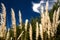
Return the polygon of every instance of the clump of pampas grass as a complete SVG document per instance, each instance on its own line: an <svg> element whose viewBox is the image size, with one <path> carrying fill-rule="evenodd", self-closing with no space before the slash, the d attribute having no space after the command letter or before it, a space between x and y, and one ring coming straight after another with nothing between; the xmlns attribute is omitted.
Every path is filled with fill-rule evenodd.
<svg viewBox="0 0 60 40"><path fill-rule="evenodd" d="M52 37L56 34L57 30L57 28L60 22L59 17L60 13L59 15L60 10L60 6L57 11L54 11L53 18L52 28L50 29L52 29L51 34Z"/></svg>
<svg viewBox="0 0 60 40"><path fill-rule="evenodd" d="M46 2L46 8L44 13L44 8L41 6L42 8L41 7L42 11L41 11L41 23L40 24L38 22L36 22L36 40L38 40L39 34L40 33L40 36L41 36L41 40L51 40L52 37L52 40L55 40L55 35L57 31L57 28L59 24L60 23L59 16L60 14L59 13L60 13L60 6L57 11L54 11L54 14L53 15L52 23L49 16L48 7L49 6L48 1ZM28 24L28 19L26 19L26 21L25 21L25 26L24 27L25 30L22 29L22 17L21 17L21 12L19 11L19 22L21 23L19 24L20 25L20 29L22 29L21 32L18 38L16 34L16 19L15 19L15 13L14 13L14 10L11 8L11 16L12 16L12 28L14 29L12 31L14 31L12 33L14 32L14 37L10 37L10 33L9 33L10 29L8 29L8 32L6 33L6 9L3 3L0 4L2 5L2 16L3 16L3 20L2 21L3 21L2 28L0 28L0 37L2 37L3 39L5 39L5 40L9 40L9 37L10 37L10 40L13 40L14 39L14 40L23 40L23 38L24 38L24 40L27 40L27 35L29 31L29 38L30 40L33 40L33 35L32 34L33 34L33 29L32 29L32 26L31 23L30 24ZM22 37L23 34L25 34L24 37ZM28 27L28 25L31 27ZM40 29L40 32L39 32ZM40 26L38 27L38 26ZM28 30L30 30L28 31ZM6 34L7 34L7 35ZM47 38L46 38L47 37ZM6 38L6 39L5 39ZM14 39L15 38L15 39ZM21 38L21 39L20 39Z"/></svg>
<svg viewBox="0 0 60 40"><path fill-rule="evenodd" d="M43 35L45 31L48 35L48 39L50 40L51 37L54 37L57 31L58 24L60 23L59 16L59 14L60 6L57 11L54 11L53 18L53 22L50 21L50 19L48 11L48 5L49 7L48 2L47 0L46 5L46 11L43 13L42 11L41 16L41 23L42 27L40 27L40 31L41 39L43 40L44 36L43 38L44 35Z"/></svg>

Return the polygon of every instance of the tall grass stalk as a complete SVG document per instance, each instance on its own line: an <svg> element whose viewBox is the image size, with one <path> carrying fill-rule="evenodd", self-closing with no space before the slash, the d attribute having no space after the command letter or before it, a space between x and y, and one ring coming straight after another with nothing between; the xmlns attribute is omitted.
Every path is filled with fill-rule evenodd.
<svg viewBox="0 0 60 40"><path fill-rule="evenodd" d="M32 38L32 25L30 24L29 32L30 40L34 40Z"/></svg>
<svg viewBox="0 0 60 40"><path fill-rule="evenodd" d="M54 36L54 32L56 20L56 11L55 9L53 16L53 21L51 29L51 36L53 37ZM53 30L53 28L54 28L54 29Z"/></svg>
<svg viewBox="0 0 60 40"><path fill-rule="evenodd" d="M26 19L25 23L25 39L23 40L27 40L27 36L26 35L27 35L27 31L28 23L28 19Z"/></svg>
<svg viewBox="0 0 60 40"><path fill-rule="evenodd" d="M6 9L3 3L1 3L2 7L2 12L3 18L2 22L3 20L2 29L2 34L4 35L2 35L5 39L6 33Z"/></svg>
<svg viewBox="0 0 60 40"><path fill-rule="evenodd" d="M46 10L45 14L46 22L46 26L48 30L47 31L48 36L49 40L50 40L50 33L51 23L48 11L48 8L49 4L47 0L46 5Z"/></svg>
<svg viewBox="0 0 60 40"><path fill-rule="evenodd" d="M11 12L12 18L12 26L14 34L15 39L16 37L16 22L14 10L11 8Z"/></svg>
<svg viewBox="0 0 60 40"><path fill-rule="evenodd" d="M6 36L6 40L9 40L10 34L9 30L10 32L10 28L8 28L8 31Z"/></svg>
<svg viewBox="0 0 60 40"><path fill-rule="evenodd" d="M40 28L40 32L41 40L44 40L43 33L43 26L40 24L39 23Z"/></svg>
<svg viewBox="0 0 60 40"><path fill-rule="evenodd" d="M19 9L19 20L20 26L19 24L21 30L22 28L22 20L21 11Z"/></svg>
<svg viewBox="0 0 60 40"><path fill-rule="evenodd" d="M36 22L36 40L38 40L39 33L38 22Z"/></svg>

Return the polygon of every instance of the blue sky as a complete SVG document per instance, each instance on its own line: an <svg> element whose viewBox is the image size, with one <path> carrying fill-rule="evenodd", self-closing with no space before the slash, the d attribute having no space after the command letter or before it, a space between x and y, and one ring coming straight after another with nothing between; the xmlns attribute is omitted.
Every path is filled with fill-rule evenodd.
<svg viewBox="0 0 60 40"><path fill-rule="evenodd" d="M18 11L21 10L22 15L22 19L24 23L26 18L27 19L29 20L33 17L37 17L40 16L39 13L34 12L32 9L32 1L36 3L39 3L41 1L39 0L0 0L0 9L1 9L1 3L5 3L3 4L6 6L7 16L7 26L10 27L11 23L11 8L13 8L15 12L16 19L16 23L18 26L19 22L18 19L19 19L18 15ZM0 11L1 11L1 10L0 10Z"/></svg>

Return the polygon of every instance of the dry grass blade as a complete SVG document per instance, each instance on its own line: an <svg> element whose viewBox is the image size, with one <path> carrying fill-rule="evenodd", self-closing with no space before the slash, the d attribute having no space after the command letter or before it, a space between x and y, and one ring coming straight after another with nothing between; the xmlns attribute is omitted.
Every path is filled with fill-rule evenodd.
<svg viewBox="0 0 60 40"><path fill-rule="evenodd" d="M24 31L22 31L22 32L17 39L18 40L19 40L19 39L23 34Z"/></svg>

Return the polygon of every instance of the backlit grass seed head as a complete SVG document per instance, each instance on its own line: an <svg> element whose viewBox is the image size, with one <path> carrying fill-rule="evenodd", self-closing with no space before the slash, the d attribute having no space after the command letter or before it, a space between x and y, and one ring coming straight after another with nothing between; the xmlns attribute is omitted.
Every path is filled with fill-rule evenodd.
<svg viewBox="0 0 60 40"><path fill-rule="evenodd" d="M26 19L25 24L25 31L27 31L28 23L28 19Z"/></svg>
<svg viewBox="0 0 60 40"><path fill-rule="evenodd" d="M14 37L16 37L16 25L15 14L13 9L11 7L11 11L12 19L12 26L14 33Z"/></svg>
<svg viewBox="0 0 60 40"><path fill-rule="evenodd" d="M3 35L1 36L5 37L6 31L6 9L4 4L2 3L1 2L2 8L2 15L4 20L3 21L2 27L1 30L2 28L2 33Z"/></svg>
<svg viewBox="0 0 60 40"><path fill-rule="evenodd" d="M21 30L22 28L22 20L21 11L19 9L19 20L20 26L19 24Z"/></svg>

